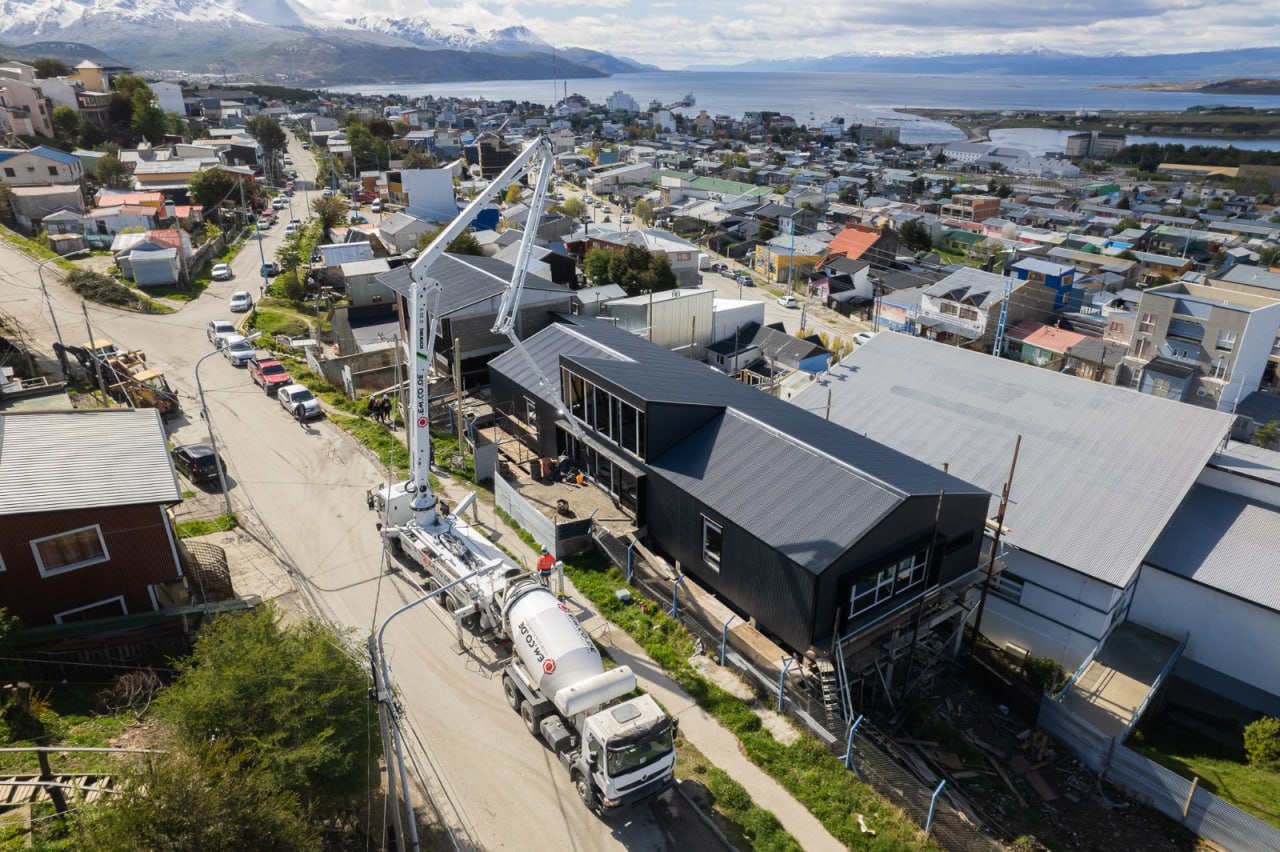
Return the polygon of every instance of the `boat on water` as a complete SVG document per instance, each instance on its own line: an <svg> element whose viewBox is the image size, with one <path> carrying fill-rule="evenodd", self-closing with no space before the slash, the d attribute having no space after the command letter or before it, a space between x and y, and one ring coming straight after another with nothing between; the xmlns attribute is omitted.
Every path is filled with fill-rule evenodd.
<svg viewBox="0 0 1280 852"><path fill-rule="evenodd" d="M675 106L685 108L691 107L696 104L696 100L693 94L689 93L676 102Z"/></svg>

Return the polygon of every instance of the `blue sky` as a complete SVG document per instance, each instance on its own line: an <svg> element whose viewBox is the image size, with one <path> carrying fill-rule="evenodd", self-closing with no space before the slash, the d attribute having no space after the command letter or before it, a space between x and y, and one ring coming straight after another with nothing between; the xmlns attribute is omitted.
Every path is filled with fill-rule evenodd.
<svg viewBox="0 0 1280 852"><path fill-rule="evenodd" d="M1079 53L1166 53L1280 45L1280 2L1274 0L1036 0L935 0L925 3L896 0L794 0L589 0L539 0L535 2L496 2L465 0L427 4L408 0L362 0L358 14L418 15L426 12L434 24L466 24L482 30L522 24L553 45L597 48L676 70L690 64L733 63L761 57L786 58L844 53L982 52L1041 47ZM351 3L332 0L301 0L310 7L340 17L353 14Z"/></svg>

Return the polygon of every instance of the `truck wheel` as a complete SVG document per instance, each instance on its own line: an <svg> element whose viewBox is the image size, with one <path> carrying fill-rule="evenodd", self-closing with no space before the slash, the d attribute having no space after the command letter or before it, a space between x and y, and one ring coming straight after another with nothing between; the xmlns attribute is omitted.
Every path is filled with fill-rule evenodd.
<svg viewBox="0 0 1280 852"><path fill-rule="evenodd" d="M539 724L541 717L535 710L531 703L526 702L521 706L519 711L526 728L533 737L540 737Z"/></svg>
<svg viewBox="0 0 1280 852"><path fill-rule="evenodd" d="M504 674L502 680L503 689L507 702L512 709L519 713L524 702L523 697L515 683L508 674Z"/></svg>
<svg viewBox="0 0 1280 852"><path fill-rule="evenodd" d="M578 794L588 809L593 812L597 812L597 806L594 792L588 779L580 772L575 774L574 781L575 788Z"/></svg>

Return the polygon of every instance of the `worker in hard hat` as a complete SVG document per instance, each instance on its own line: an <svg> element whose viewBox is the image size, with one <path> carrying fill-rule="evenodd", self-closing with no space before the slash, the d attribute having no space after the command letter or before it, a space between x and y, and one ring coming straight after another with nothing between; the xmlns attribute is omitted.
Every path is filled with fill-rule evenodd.
<svg viewBox="0 0 1280 852"><path fill-rule="evenodd" d="M543 547L539 558L536 564L539 581L545 586L549 586L550 579L554 569L555 563L555 557L549 553L546 547Z"/></svg>

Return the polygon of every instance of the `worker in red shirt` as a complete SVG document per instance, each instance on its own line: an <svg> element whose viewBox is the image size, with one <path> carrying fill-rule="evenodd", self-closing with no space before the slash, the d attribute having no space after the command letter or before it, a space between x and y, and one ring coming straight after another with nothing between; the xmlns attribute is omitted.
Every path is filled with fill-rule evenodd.
<svg viewBox="0 0 1280 852"><path fill-rule="evenodd" d="M536 564L539 581L545 586L549 586L550 579L554 569L555 563L555 559L544 546Z"/></svg>

